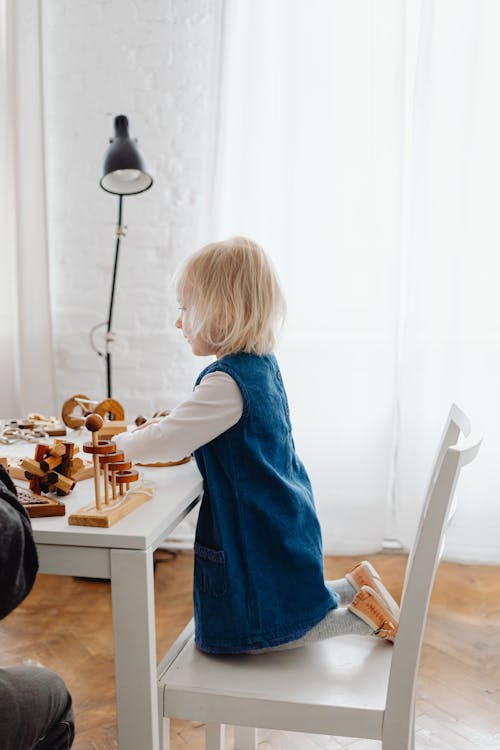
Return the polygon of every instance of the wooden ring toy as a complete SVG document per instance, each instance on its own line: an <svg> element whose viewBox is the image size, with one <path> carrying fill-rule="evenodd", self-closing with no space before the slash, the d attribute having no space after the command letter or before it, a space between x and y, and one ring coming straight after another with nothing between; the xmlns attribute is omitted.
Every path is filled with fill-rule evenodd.
<svg viewBox="0 0 500 750"><path fill-rule="evenodd" d="M108 470L112 472L117 472L131 469L132 465L132 461L122 461L120 462L113 462L108 465Z"/></svg>
<svg viewBox="0 0 500 750"><path fill-rule="evenodd" d="M130 483L138 480L139 476L138 472L134 470L125 470L116 473L116 480L117 484Z"/></svg>
<svg viewBox="0 0 500 750"><path fill-rule="evenodd" d="M95 446L92 442L87 442L83 444L83 452L93 454L108 454L116 452L116 444L110 441L104 440L99 440Z"/></svg>
<svg viewBox="0 0 500 750"><path fill-rule="evenodd" d="M123 407L117 400L109 398L102 401L94 408L94 412L104 418L108 417L109 419L122 421L125 419L125 415Z"/></svg>
<svg viewBox="0 0 500 750"><path fill-rule="evenodd" d="M124 459L124 455L123 451L118 451L113 453L101 455L99 456L99 460L101 464L109 464L115 462L122 462Z"/></svg>

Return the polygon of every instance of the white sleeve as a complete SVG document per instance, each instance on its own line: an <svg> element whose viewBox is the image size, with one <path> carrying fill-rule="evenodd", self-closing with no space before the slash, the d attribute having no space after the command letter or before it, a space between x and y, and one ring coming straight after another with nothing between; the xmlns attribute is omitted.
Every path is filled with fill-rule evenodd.
<svg viewBox="0 0 500 750"><path fill-rule="evenodd" d="M243 413L243 401L240 389L232 377L220 370L205 376L195 389L192 396L178 405L169 415L158 422L140 430L118 434L113 440L116 444L118 450L123 450L127 459L135 461L175 461L183 458L224 432L238 422Z"/></svg>

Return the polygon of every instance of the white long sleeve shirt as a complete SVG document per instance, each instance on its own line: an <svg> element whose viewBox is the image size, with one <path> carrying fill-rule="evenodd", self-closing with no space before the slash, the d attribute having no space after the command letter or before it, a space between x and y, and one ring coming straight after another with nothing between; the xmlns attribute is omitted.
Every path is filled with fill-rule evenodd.
<svg viewBox="0 0 500 750"><path fill-rule="evenodd" d="M128 460L146 462L180 460L224 432L238 422L243 413L243 401L240 390L233 378L226 373L218 371L205 376L194 390L191 397L182 402L165 417L158 422L138 430L119 434L113 438L118 450L123 450Z"/></svg>

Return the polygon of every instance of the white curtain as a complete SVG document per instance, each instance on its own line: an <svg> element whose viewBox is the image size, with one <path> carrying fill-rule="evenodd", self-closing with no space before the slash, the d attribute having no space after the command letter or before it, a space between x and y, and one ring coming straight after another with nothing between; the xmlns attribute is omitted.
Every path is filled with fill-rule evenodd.
<svg viewBox="0 0 500 750"><path fill-rule="evenodd" d="M366 553L379 549L386 538L410 545L437 439L452 399L479 416L487 437L481 455L482 468L466 474L461 485L459 511L449 537L448 556L500 562L500 514L493 415L498 411L495 383L500 382L500 317L496 293L498 230L495 222L499 108L496 102L500 61L495 42L500 25L494 2L369 0L349 3L333 0L231 0L224 4L213 212L208 238L245 233L261 242L275 260L289 303L288 325L278 352L289 393L297 446L312 477L327 552Z"/></svg>
<svg viewBox="0 0 500 750"><path fill-rule="evenodd" d="M2 165L0 180L0 213L2 288L0 300L0 417L22 417L34 411L53 415L55 408L53 358L51 329L45 195L43 110L43 95L41 83L41 46L39 4L37 0L0 0L1 63L0 146Z"/></svg>

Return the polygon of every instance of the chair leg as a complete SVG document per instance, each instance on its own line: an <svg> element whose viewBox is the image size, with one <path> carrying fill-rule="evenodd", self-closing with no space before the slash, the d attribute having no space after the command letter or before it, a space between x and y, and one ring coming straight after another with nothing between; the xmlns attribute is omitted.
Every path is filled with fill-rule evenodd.
<svg viewBox="0 0 500 750"><path fill-rule="evenodd" d="M252 727L234 726L234 750L256 750L257 746L257 729Z"/></svg>
<svg viewBox="0 0 500 750"><path fill-rule="evenodd" d="M170 719L160 716L159 722L160 734L160 750L170 750Z"/></svg>
<svg viewBox="0 0 500 750"><path fill-rule="evenodd" d="M207 722L205 732L205 750L223 750L224 748L225 725L208 723Z"/></svg>
<svg viewBox="0 0 500 750"><path fill-rule="evenodd" d="M409 750L415 750L415 708L413 708L413 712L410 724L410 728L409 745L408 743Z"/></svg>

